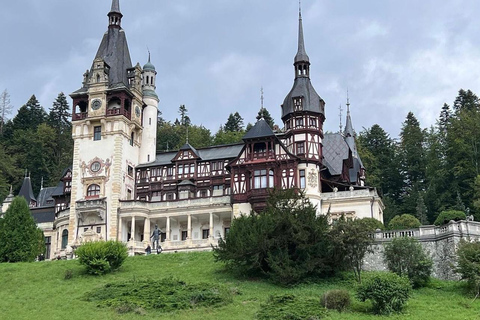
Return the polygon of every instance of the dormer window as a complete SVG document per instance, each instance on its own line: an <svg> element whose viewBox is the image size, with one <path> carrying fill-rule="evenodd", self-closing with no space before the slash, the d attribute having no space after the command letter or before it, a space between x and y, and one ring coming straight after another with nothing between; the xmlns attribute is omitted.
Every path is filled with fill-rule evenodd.
<svg viewBox="0 0 480 320"><path fill-rule="evenodd" d="M254 158L264 158L266 155L266 144L262 142L263 143L255 143L254 146Z"/></svg>
<svg viewBox="0 0 480 320"><path fill-rule="evenodd" d="M294 107L294 111L299 111L303 110L302 98L300 97L295 97L297 98L293 98Z"/></svg>

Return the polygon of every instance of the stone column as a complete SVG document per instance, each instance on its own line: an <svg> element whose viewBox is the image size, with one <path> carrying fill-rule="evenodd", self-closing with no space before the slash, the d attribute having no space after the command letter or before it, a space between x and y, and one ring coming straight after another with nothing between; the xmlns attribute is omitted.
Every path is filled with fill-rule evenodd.
<svg viewBox="0 0 480 320"><path fill-rule="evenodd" d="M119 217L118 227L117 236L117 240L122 242L124 241L123 238L123 222L121 217ZM127 240L128 242L128 239Z"/></svg>
<svg viewBox="0 0 480 320"><path fill-rule="evenodd" d="M191 214L189 213L187 217L187 240L191 240L192 238L192 227Z"/></svg>
<svg viewBox="0 0 480 320"><path fill-rule="evenodd" d="M149 244L150 242L150 218L146 217L144 221L144 241L142 241L146 244Z"/></svg>
<svg viewBox="0 0 480 320"><path fill-rule="evenodd" d="M131 226L131 239L128 240L134 240L135 238L135 216L132 217Z"/></svg>
<svg viewBox="0 0 480 320"><path fill-rule="evenodd" d="M214 239L214 229L213 214L214 213L210 212L209 217L209 237L210 239Z"/></svg>
<svg viewBox="0 0 480 320"><path fill-rule="evenodd" d="M171 230L170 223L170 218L168 215L166 222L166 241L170 241L170 228Z"/></svg>

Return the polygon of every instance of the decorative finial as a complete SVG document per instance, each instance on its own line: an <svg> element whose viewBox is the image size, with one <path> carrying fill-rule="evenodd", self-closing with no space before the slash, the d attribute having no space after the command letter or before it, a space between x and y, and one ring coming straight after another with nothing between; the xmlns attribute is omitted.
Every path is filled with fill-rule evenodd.
<svg viewBox="0 0 480 320"><path fill-rule="evenodd" d="M347 104L346 102L347 108L347 113L350 113L350 107L349 96L349 92L347 87Z"/></svg>
<svg viewBox="0 0 480 320"><path fill-rule="evenodd" d="M301 0L299 0L299 16L301 20Z"/></svg>
<svg viewBox="0 0 480 320"><path fill-rule="evenodd" d="M41 178L41 189L43 189L43 185L44 181L43 175Z"/></svg>
<svg viewBox="0 0 480 320"><path fill-rule="evenodd" d="M189 144L189 132L188 127L189 127L187 124L186 129L186 143Z"/></svg>
<svg viewBox="0 0 480 320"><path fill-rule="evenodd" d="M13 187L14 186L10 185L10 191L9 195L13 195Z"/></svg>
<svg viewBox="0 0 480 320"><path fill-rule="evenodd" d="M265 108L264 107L264 94L263 85L261 88L261 109Z"/></svg>
<svg viewBox="0 0 480 320"><path fill-rule="evenodd" d="M342 133L342 128L343 130L342 123L342 113L343 109L341 103L339 106L339 112L340 126L339 124L340 131L338 132Z"/></svg>
<svg viewBox="0 0 480 320"><path fill-rule="evenodd" d="M147 45L148 57L148 62L150 63L151 62L150 57L150 51Z"/></svg>
<svg viewBox="0 0 480 320"><path fill-rule="evenodd" d="M28 169L25 169L25 178L27 178L28 174Z"/></svg>

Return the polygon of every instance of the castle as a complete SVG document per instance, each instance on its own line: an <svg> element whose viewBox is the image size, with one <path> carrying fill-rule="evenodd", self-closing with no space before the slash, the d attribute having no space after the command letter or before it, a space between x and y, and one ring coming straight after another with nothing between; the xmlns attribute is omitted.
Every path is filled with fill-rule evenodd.
<svg viewBox="0 0 480 320"><path fill-rule="evenodd" d="M145 248L152 243L151 235L154 227L158 226L163 249L167 251L208 249L229 231L232 220L239 216L264 209L270 189L299 188L317 207L317 215L328 214L333 221L343 215L350 219L369 217L383 221L383 204L375 189L365 186L365 169L357 152L350 112L347 113L345 130L340 133L324 133L325 103L315 90L310 80L310 61L305 49L301 12L299 16L298 49L294 59L294 82L281 107L283 128L274 132L262 118L244 135L242 143L197 149L188 142L177 151L156 153L157 121L159 99L155 90L157 73L149 58L144 66L132 64L122 22L119 0L112 0L111 10L108 14L108 30L104 35L90 69L85 72L81 88L71 94L73 100L72 119L72 134L74 142L73 166L66 169L56 188L42 188L37 198L33 195L30 178L26 176L19 194L27 199L36 222L44 231L47 247L47 258L70 255L72 250L86 241L107 240L118 240L126 243L132 255L145 253ZM11 193L3 203L3 213L14 197Z"/></svg>

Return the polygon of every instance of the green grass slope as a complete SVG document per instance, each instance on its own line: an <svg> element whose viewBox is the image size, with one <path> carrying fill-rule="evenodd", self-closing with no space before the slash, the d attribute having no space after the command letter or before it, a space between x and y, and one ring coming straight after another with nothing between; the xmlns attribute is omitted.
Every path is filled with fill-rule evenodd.
<svg viewBox="0 0 480 320"><path fill-rule="evenodd" d="M77 261L58 261L35 263L0 264L0 319L134 319L255 319L255 314L270 295L288 294L319 299L320 295L327 290L344 288L351 291L354 298L354 283L347 280L331 280L301 285L291 288L279 287L264 281L252 279L237 279L223 271L221 264L214 263L211 251L200 253L184 253L143 256L129 258L119 271L102 277L85 275L82 268ZM233 295L233 303L214 308L203 308L165 313L153 310L146 310L140 314L132 313L120 314L111 308L98 306L95 302L87 302L84 296L108 283L131 281L153 281L169 277L175 277L190 284L205 283L220 284L239 294ZM411 320L446 319L480 320L480 301L472 302L472 298L464 293L462 283L434 281L430 287L415 291L403 314L386 317L373 316L368 313L369 304L354 301L348 313L329 312L326 319L407 319ZM70 279L65 280L65 270L72 270L74 276Z"/></svg>

